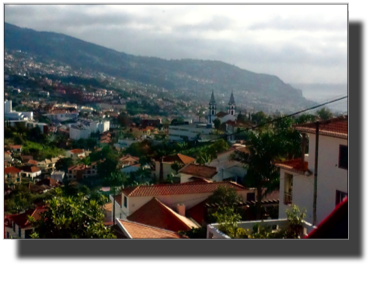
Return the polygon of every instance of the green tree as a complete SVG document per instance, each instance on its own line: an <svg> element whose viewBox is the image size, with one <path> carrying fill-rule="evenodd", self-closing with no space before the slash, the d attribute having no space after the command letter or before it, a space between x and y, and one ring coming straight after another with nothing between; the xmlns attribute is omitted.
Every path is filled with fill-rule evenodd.
<svg viewBox="0 0 380 281"><path fill-rule="evenodd" d="M46 201L47 209L46 211L40 214L40 218L36 221L33 217L29 217L29 220L34 228L34 232L31 236L34 238L104 238L108 239L113 238L117 238L112 234L111 229L104 227L104 210L102 206L106 203L106 199L103 195L99 201L84 196L70 197L63 197L58 191L58 195L49 200Z"/></svg>
<svg viewBox="0 0 380 281"><path fill-rule="evenodd" d="M236 190L225 185L222 185L218 187L208 199L209 202L212 203L222 205L232 206L232 207L238 202L242 200L242 198L237 194Z"/></svg>
<svg viewBox="0 0 380 281"><path fill-rule="evenodd" d="M57 170L59 170L67 172L69 167L74 165L74 160L71 158L62 158L58 160L55 166Z"/></svg>
<svg viewBox="0 0 380 281"><path fill-rule="evenodd" d="M329 109L324 107L324 108L321 109L316 112L317 116L322 120L328 120L332 118L333 118L333 114L332 113Z"/></svg>
<svg viewBox="0 0 380 281"><path fill-rule="evenodd" d="M221 122L218 118L213 121L215 129L218 130L220 130L221 124Z"/></svg>
<svg viewBox="0 0 380 281"><path fill-rule="evenodd" d="M184 168L184 164L177 161L175 161L171 166L171 167L176 173L177 175L178 173L178 172L183 166Z"/></svg>
<svg viewBox="0 0 380 281"><path fill-rule="evenodd" d="M219 225L219 230L232 238L236 237L238 229L238 222L242 220L240 214L236 213L233 207L223 207L219 208L217 212L212 215L216 218L216 220Z"/></svg>

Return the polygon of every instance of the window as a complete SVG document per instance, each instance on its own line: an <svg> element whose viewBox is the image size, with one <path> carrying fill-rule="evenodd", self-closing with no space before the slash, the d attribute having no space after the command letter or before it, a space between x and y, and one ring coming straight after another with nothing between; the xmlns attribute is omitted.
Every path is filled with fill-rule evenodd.
<svg viewBox="0 0 380 281"><path fill-rule="evenodd" d="M340 145L339 148L339 168L348 170L348 146L342 145Z"/></svg>
<svg viewBox="0 0 380 281"><path fill-rule="evenodd" d="M14 233L15 231L15 224L13 220L12 222L12 226Z"/></svg>
<svg viewBox="0 0 380 281"><path fill-rule="evenodd" d="M19 227L18 226L19 230L19 236L21 239L21 228Z"/></svg>
<svg viewBox="0 0 380 281"><path fill-rule="evenodd" d="M292 198L293 180L293 175L285 173L284 184L284 204L289 205L293 204L292 203Z"/></svg>
<svg viewBox="0 0 380 281"><path fill-rule="evenodd" d="M127 208L127 198L128 197L124 196L124 207Z"/></svg>
<svg viewBox="0 0 380 281"><path fill-rule="evenodd" d="M346 192L341 192L343 191L336 190L336 205L337 205L345 199L348 195Z"/></svg>

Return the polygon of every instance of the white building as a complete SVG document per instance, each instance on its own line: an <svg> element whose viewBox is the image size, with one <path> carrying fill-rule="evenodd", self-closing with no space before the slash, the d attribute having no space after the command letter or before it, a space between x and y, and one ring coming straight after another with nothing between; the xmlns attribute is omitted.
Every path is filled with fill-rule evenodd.
<svg viewBox="0 0 380 281"><path fill-rule="evenodd" d="M307 214L305 220L313 222L316 225L329 215L334 209L336 205L342 201L348 194L348 132L348 118L345 116L325 121L321 121L319 127L318 163L317 178L316 222L313 215L315 167L316 129L316 123L310 123L294 127L303 134L306 148L306 134L309 141L308 145L309 149L308 153L305 153L303 158L281 162L276 164L280 169L280 191L279 218L286 218L286 210L292 203L302 208L306 208Z"/></svg>
<svg viewBox="0 0 380 281"><path fill-rule="evenodd" d="M61 171L53 171L51 174L51 178L58 181L63 182L64 176L65 176L65 172Z"/></svg>
<svg viewBox="0 0 380 281"><path fill-rule="evenodd" d="M13 111L12 106L12 101L10 100L5 100L4 105L4 115L5 119L12 120L33 120L33 112L19 112Z"/></svg>
<svg viewBox="0 0 380 281"><path fill-rule="evenodd" d="M110 121L106 120L101 120L103 121L93 121L90 123L90 127L91 133L96 133L98 132L102 134L103 133L107 131L109 131L110 127Z"/></svg>
<svg viewBox="0 0 380 281"><path fill-rule="evenodd" d="M86 139L90 137L91 131L89 127L77 125L71 125L70 128L70 138L76 140L82 139L80 138Z"/></svg>
<svg viewBox="0 0 380 281"><path fill-rule="evenodd" d="M211 183L203 182L193 182L195 183L158 185L148 186L139 186L135 188L126 188L122 190L121 196L119 204L115 204L115 212L116 216L121 216L118 218L124 219L131 215L152 199L156 198L171 209L176 209L178 204L181 204L184 213L190 208L203 201L213 194L214 191L221 185L227 186L236 190L237 194L242 197L243 202L246 202L247 194L253 191L243 187L243 186L230 182L215 182ZM110 198L113 203L113 198L111 194Z"/></svg>
<svg viewBox="0 0 380 281"><path fill-rule="evenodd" d="M169 140L172 141L184 141L188 140L190 141L200 139L209 139L215 138L219 137L216 135L212 135L213 131L213 128L209 125L201 123L192 123L190 124L186 123L184 124L174 125L170 125L169 128Z"/></svg>
<svg viewBox="0 0 380 281"><path fill-rule="evenodd" d="M224 152L218 154L216 159L214 159L209 163L205 166L215 167L219 173L220 170L222 180L230 180L235 182L242 183L243 180L247 173L247 169L245 168L243 163L239 161L231 159L232 156L236 151L244 153L249 153L249 151L245 145L239 144L234 144L230 149Z"/></svg>

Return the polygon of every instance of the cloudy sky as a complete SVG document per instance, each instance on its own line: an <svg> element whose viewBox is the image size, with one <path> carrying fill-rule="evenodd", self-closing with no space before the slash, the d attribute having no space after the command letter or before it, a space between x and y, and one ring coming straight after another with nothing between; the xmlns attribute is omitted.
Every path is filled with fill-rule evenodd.
<svg viewBox="0 0 380 281"><path fill-rule="evenodd" d="M286 83L347 83L347 6L343 5L138 5L117 5L113 6L87 5L70 5L66 6L48 5L24 5L22 6L5 6L5 22L37 30L58 32L133 55L152 56L168 59L176 59L187 58L209 60L220 60L251 71L276 75Z"/></svg>

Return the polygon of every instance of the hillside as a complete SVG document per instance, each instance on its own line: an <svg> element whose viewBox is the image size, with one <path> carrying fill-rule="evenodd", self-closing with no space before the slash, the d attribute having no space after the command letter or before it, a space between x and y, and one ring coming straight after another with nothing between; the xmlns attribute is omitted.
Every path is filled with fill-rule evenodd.
<svg viewBox="0 0 380 281"><path fill-rule="evenodd" d="M151 84L178 93L178 97L183 96L190 98L196 97L201 100L208 100L212 88L217 93L229 94L233 88L236 99L248 106L253 106L257 103L273 105L273 109L291 110L305 107L315 104L303 97L302 92L285 83L275 76L271 75L254 73L219 61L193 60L189 59L175 60L168 60L151 57L136 56L130 55L61 34L50 32L39 32L5 23L5 49L14 50L19 50L58 61L64 62L74 68L100 72L110 75L146 84Z"/></svg>

